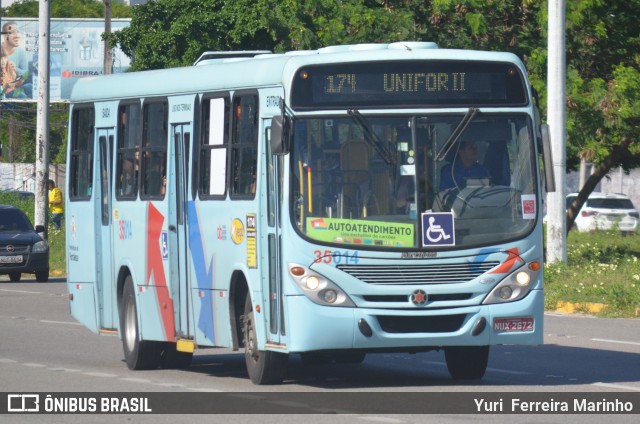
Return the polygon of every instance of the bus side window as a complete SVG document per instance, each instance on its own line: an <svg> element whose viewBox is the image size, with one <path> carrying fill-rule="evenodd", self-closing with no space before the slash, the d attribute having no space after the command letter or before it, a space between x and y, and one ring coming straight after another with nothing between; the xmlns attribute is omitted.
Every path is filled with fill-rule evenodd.
<svg viewBox="0 0 640 424"><path fill-rule="evenodd" d="M117 174L119 177L116 183L116 199L136 199L138 191L138 179L140 163L140 154L139 147L141 135L141 112L140 103L132 103L124 104L119 107L118 124Z"/></svg>
<svg viewBox="0 0 640 424"><path fill-rule="evenodd" d="M258 126L258 99L256 95L242 95L234 98L233 103L234 108L232 142L232 180L231 194L238 196L254 196L256 181Z"/></svg>
<svg viewBox="0 0 640 424"><path fill-rule="evenodd" d="M143 110L143 126L142 149L141 180L141 199L159 199L165 196L166 178L167 147L168 139L168 105L165 99L164 101L155 101L145 102Z"/></svg>
<svg viewBox="0 0 640 424"><path fill-rule="evenodd" d="M227 97L217 97L204 100L202 108L202 124L199 161L199 188L200 196L208 197L213 196L224 196L226 189L227 153L228 147L230 112L230 103Z"/></svg>
<svg viewBox="0 0 640 424"><path fill-rule="evenodd" d="M71 166L70 173L69 194L71 200L87 200L91 197L92 185L92 173L94 125L94 111L93 106L74 109L72 117L72 131L70 148Z"/></svg>

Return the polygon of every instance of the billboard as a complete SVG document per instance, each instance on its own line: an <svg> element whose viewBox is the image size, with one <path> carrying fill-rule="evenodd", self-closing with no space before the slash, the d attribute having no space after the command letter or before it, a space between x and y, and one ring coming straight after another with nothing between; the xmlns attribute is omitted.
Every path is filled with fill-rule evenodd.
<svg viewBox="0 0 640 424"><path fill-rule="evenodd" d="M104 50L104 43L101 38L105 24L103 19L50 19L50 102L68 102L74 84L82 78L103 74ZM2 18L0 21L2 33L0 49L2 53L1 74L1 97L6 101L36 101L38 96L38 57L39 23L37 18ZM129 68L130 60L119 48L112 51L113 61L113 73L123 72ZM131 19L112 19L112 33L130 25Z"/></svg>

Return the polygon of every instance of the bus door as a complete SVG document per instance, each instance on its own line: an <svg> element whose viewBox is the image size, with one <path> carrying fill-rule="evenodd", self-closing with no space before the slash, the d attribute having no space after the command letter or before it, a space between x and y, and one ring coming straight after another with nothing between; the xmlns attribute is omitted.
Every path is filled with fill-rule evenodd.
<svg viewBox="0 0 640 424"><path fill-rule="evenodd" d="M173 124L171 129L172 139L170 150L174 150L170 156L168 185L167 189L169 201L168 246L170 272L170 281L179 283L171 286L171 294L174 304L176 331L178 337L186 337L190 335L189 327L188 294L189 280L188 282L187 251L188 244L187 239L186 211L187 191L189 168L189 156L192 132L190 123Z"/></svg>
<svg viewBox="0 0 640 424"><path fill-rule="evenodd" d="M117 313L117 304L113 302L114 281L112 261L113 243L112 236L112 206L111 202L112 196L112 173L114 134L114 128L100 128L96 130L98 142L98 158L99 186L96 195L100 202L100 217L96 217L96 234L97 258L96 265L97 291L100 322L99 327L105 329L111 329L115 328L114 318Z"/></svg>
<svg viewBox="0 0 640 424"><path fill-rule="evenodd" d="M263 147L267 153L261 156L266 158L266 175L267 225L262 227L267 229L266 247L268 264L268 273L263 274L263 281L269 287L264 287L263 291L269 293L268 315L269 319L269 333L268 338L270 342L281 344L285 343L284 337L286 333L284 322L282 279L282 267L280 254L282 242L280 233L282 176L283 169L282 156L271 155L269 137L265 137L266 143ZM269 134L269 127L266 134Z"/></svg>

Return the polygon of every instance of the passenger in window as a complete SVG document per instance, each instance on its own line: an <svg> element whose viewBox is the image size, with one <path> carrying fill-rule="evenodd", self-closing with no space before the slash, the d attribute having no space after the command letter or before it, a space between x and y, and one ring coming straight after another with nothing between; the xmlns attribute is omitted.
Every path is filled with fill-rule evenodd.
<svg viewBox="0 0 640 424"><path fill-rule="evenodd" d="M120 183L121 191L121 195L125 196L129 196L134 194L137 186L137 173L135 161L132 157L125 157L123 163L122 168L121 185Z"/></svg>
<svg viewBox="0 0 640 424"><path fill-rule="evenodd" d="M155 196L164 196L166 188L166 175L164 163L164 157L160 156L153 157L147 152L145 155L145 164L149 167L145 171L145 179L144 183L145 191L144 191L146 195ZM147 159L148 156L151 159Z"/></svg>
<svg viewBox="0 0 640 424"><path fill-rule="evenodd" d="M477 161L478 152L478 148L475 142L464 141L460 143L457 154L452 163L444 166L441 171L439 187L440 191L454 187L461 189L467 187L467 179L481 179L485 178L489 179L490 175L487 169Z"/></svg>

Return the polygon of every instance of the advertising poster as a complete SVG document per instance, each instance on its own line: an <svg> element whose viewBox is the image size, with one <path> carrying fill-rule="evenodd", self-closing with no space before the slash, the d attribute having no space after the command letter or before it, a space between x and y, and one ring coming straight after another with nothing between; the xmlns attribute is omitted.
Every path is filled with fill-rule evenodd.
<svg viewBox="0 0 640 424"><path fill-rule="evenodd" d="M74 84L81 78L102 75L104 58L104 43L101 37L104 30L104 19L52 19L50 23L50 102L68 101ZM37 18L2 18L0 21L2 33L0 49L2 53L2 67L1 71L2 89L1 97L8 101L36 101L38 92L38 59L39 23ZM113 61L113 73L124 72L130 67L130 60L119 48L112 51ZM113 19L112 24L112 33L130 25L130 19Z"/></svg>

